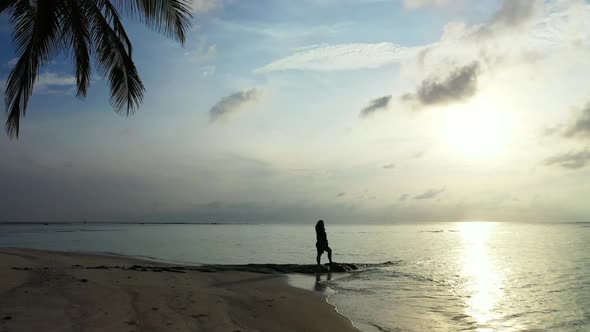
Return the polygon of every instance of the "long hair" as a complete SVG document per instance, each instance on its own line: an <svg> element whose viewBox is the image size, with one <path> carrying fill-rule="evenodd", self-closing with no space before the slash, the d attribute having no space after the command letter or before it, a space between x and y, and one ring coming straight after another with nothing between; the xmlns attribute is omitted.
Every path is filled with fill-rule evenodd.
<svg viewBox="0 0 590 332"><path fill-rule="evenodd" d="M325 230L324 225L324 224L323 220L319 220L316 224L315 228L316 230L316 232L324 231Z"/></svg>

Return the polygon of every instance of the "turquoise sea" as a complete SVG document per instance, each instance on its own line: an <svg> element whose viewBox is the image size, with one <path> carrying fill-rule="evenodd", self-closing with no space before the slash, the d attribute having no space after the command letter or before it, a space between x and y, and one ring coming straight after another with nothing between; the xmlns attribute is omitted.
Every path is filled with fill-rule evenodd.
<svg viewBox="0 0 590 332"><path fill-rule="evenodd" d="M293 276L292 284L329 294L328 301L364 331L590 331L590 223L503 223L481 222L399 224L391 225L332 225L328 220L326 227L335 262L377 263L353 273L311 276ZM127 225L116 224L0 225L0 247L18 247L118 254L182 263L199 264L291 263L315 264L315 229L312 221L307 225L151 225L147 224Z"/></svg>

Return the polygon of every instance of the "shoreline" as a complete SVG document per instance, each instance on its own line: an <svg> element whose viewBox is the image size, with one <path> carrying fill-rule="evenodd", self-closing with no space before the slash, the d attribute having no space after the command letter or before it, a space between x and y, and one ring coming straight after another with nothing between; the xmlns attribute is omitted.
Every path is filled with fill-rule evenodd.
<svg viewBox="0 0 590 332"><path fill-rule="evenodd" d="M102 330L119 331L269 331L358 331L349 319L338 312L325 295L289 284L284 273L268 271L257 272L226 269L205 269L201 266L181 265L187 268L160 262L132 257L94 253L60 252L31 249L0 248L0 329L4 331L64 331L73 330L96 331Z"/></svg>

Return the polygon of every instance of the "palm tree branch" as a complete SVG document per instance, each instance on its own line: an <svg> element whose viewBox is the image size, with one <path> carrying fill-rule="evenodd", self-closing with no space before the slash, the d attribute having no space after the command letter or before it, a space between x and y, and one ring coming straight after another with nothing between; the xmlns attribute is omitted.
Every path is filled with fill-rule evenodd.
<svg viewBox="0 0 590 332"><path fill-rule="evenodd" d="M58 0L45 0L36 2L26 1L19 1L14 3L11 12L11 21L14 27L13 42L19 60L9 75L6 86L5 95L6 110L8 114L6 125L6 129L10 137L18 137L20 118L25 114L29 99L32 94L34 85L38 75L39 67L50 60L60 44L60 29L59 25L61 13Z"/></svg>
<svg viewBox="0 0 590 332"><path fill-rule="evenodd" d="M90 33L88 25L88 7L87 3L74 0L66 0L65 3L63 29L65 48L72 49L72 56L74 57L76 78L77 82L77 97L85 97L91 80L91 69L90 52L91 42Z"/></svg>
<svg viewBox="0 0 590 332"><path fill-rule="evenodd" d="M116 4L123 9L127 13L143 22L149 27L184 44L186 39L186 33L190 30L192 17L190 4L190 0L116 0Z"/></svg>
<svg viewBox="0 0 590 332"><path fill-rule="evenodd" d="M117 112L123 113L127 115L134 112L139 106L143 98L143 94L145 90L135 66L129 53L130 49L127 48L121 38L124 34L124 30L119 32L115 31L118 27L113 28L98 6L93 6L90 15L92 30L93 43L96 53L98 69L108 76L111 93L111 103ZM118 15L114 11L105 16L111 18L111 22L119 21Z"/></svg>
<svg viewBox="0 0 590 332"><path fill-rule="evenodd" d="M119 14L117 10L110 1L104 1L103 6L106 20L112 24L112 28L116 35L120 40L126 48L126 52L132 57L132 44L125 30L120 18Z"/></svg>
<svg viewBox="0 0 590 332"><path fill-rule="evenodd" d="M0 13L1 13L5 10L13 6L19 0L0 0Z"/></svg>

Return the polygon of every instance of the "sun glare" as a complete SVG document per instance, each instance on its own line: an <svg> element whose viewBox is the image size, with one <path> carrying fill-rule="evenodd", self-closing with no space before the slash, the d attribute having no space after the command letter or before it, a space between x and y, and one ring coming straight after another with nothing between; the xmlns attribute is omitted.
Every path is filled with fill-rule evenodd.
<svg viewBox="0 0 590 332"><path fill-rule="evenodd" d="M464 290L467 296L465 312L475 320L480 326L475 330L479 332L485 332L493 330L484 327L491 321L500 317L494 309L498 301L502 298L503 292L503 277L495 265L490 252L489 238L491 231L496 224L493 222L460 222L459 227L463 245L462 255L459 257L462 267L462 273L467 279Z"/></svg>
<svg viewBox="0 0 590 332"><path fill-rule="evenodd" d="M462 235L469 240L481 241L486 238L491 228L495 226L495 222L475 221L469 221L458 224Z"/></svg>
<svg viewBox="0 0 590 332"><path fill-rule="evenodd" d="M445 130L446 140L450 150L457 154L461 157L469 160L494 158L501 154L510 140L509 130L510 122L504 113L499 111L489 110L458 109L453 111L447 118Z"/></svg>

